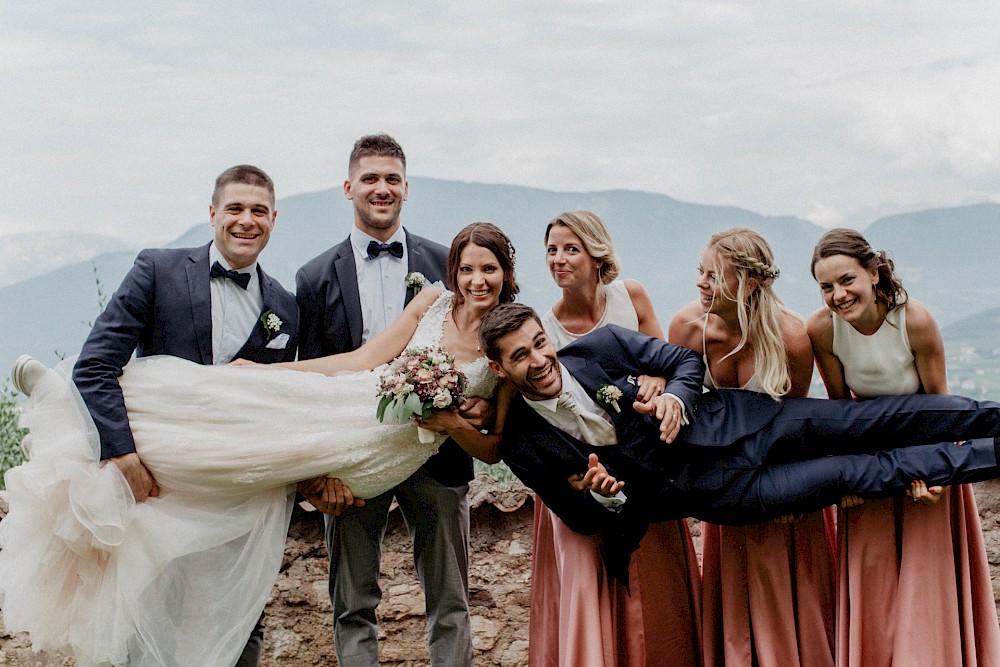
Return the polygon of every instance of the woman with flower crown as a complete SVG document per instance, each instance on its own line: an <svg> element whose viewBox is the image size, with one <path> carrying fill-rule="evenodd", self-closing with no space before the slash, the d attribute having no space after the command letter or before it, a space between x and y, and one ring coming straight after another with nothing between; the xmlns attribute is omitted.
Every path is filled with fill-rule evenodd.
<svg viewBox="0 0 1000 667"><path fill-rule="evenodd" d="M796 520L735 527L702 523L703 565L703 648L707 667L833 667L834 524L832 510L804 515ZM803 322L783 305L772 287L779 274L770 245L759 233L745 228L735 228L713 234L701 254L696 283L700 298L679 309L669 325L668 340L701 353L706 364L705 386L710 389L726 387L765 392L778 401L784 396L806 396L810 385L813 364L810 344Z"/></svg>
<svg viewBox="0 0 1000 667"><path fill-rule="evenodd" d="M479 321L495 304L512 301L518 292L514 271L514 249L502 231L489 223L475 223L461 230L452 243L448 268L452 291L425 285L394 324L356 352L288 364L293 370L262 366L244 368L201 366L169 356L132 360L120 380L138 451L160 486L160 495L137 504L117 466L98 464L96 433L63 364L52 372L33 360L14 369L29 397L21 424L31 430L24 443L30 460L5 474L11 511L0 525L0 602L8 631L29 631L36 650L65 650L77 656L78 664L181 665L230 665L235 662L270 593L282 559L291 505L291 483L325 474L341 479L358 498L370 497L396 485L418 468L441 444L443 436L423 445L413 422L382 424L376 417L379 372L367 371L391 360L407 348L444 348L467 379L467 395L494 398L498 384L476 342ZM424 423L437 431L445 431L474 456L496 462L496 437L483 434L446 410Z"/></svg>

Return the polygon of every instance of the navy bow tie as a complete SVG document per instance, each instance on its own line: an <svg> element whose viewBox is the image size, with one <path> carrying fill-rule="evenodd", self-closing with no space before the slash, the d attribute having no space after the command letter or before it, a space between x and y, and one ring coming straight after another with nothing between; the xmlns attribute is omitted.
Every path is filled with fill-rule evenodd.
<svg viewBox="0 0 1000 667"><path fill-rule="evenodd" d="M403 257L403 246L401 242L381 243L373 240L368 244L367 251L367 255L369 259L375 259L383 252L387 252L399 260Z"/></svg>
<svg viewBox="0 0 1000 667"><path fill-rule="evenodd" d="M243 273L233 270L227 270L216 260L211 267L210 274L210 278L228 278L245 290L249 285L251 278L251 273Z"/></svg>

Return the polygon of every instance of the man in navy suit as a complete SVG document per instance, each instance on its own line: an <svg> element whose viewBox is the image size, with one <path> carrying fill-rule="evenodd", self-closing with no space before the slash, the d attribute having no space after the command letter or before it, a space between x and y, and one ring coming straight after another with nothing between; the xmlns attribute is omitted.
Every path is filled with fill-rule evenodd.
<svg viewBox="0 0 1000 667"><path fill-rule="evenodd" d="M425 595L431 665L454 667L471 664L472 650L467 581L469 543L468 484L473 475L471 458L449 439L427 463L395 489L360 503L336 479L305 496L326 514L326 536L330 559L330 595L333 608L335 647L340 665L375 667L378 663L378 632L375 610L382 596L378 581L382 542L391 502L395 496L414 541L414 561ZM359 138L351 154L343 194L353 203L354 225L349 237L304 265L297 274L297 294L302 324L301 359L307 359L356 349L396 320L414 292L404 281L409 272L421 272L428 281L446 281L448 249L402 229L399 214L408 193L404 152L396 141L385 134Z"/></svg>
<svg viewBox="0 0 1000 667"><path fill-rule="evenodd" d="M995 438L1000 432L1000 404L944 395L884 397L863 402L814 399L774 399L755 392L725 389L702 394L703 364L695 352L615 326L603 327L555 353L534 310L520 304L501 304L482 319L480 342L493 370L520 391L524 400L515 399L506 418L499 451L504 461L572 529L585 533L603 532L608 570L620 576L649 521L691 516L722 524L757 523L771 516L820 509L850 494L877 496L901 492L916 478L935 484L965 483L999 476ZM665 393L647 404L635 403L636 379L641 374L666 377ZM959 446L941 441L982 437Z"/></svg>
<svg viewBox="0 0 1000 667"><path fill-rule="evenodd" d="M224 364L238 357L262 364L294 360L298 336L298 311L294 296L261 269L256 260L267 243L276 220L274 185L269 176L257 167L243 165L230 168L217 177L208 214L215 234L212 243L195 249L144 249L94 325L74 366L73 379L97 427L101 445L101 459L111 461L123 472L137 503L160 493L156 482L137 454L118 378L132 356L171 355L205 365ZM263 641L263 613L237 664L241 667L257 665Z"/></svg>

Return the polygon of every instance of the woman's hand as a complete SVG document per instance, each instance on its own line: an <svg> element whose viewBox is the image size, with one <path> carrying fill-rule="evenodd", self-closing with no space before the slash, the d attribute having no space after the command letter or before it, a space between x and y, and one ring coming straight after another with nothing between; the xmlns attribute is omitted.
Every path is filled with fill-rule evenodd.
<svg viewBox="0 0 1000 667"><path fill-rule="evenodd" d="M841 497L840 504L841 509L849 509L857 507L864 503L864 499L859 496L853 495Z"/></svg>
<svg viewBox="0 0 1000 667"><path fill-rule="evenodd" d="M233 366L254 366L263 365L252 361L244 359L238 358L231 361L228 365Z"/></svg>
<svg viewBox="0 0 1000 667"><path fill-rule="evenodd" d="M914 502L920 502L931 505L935 504L940 500L943 495L944 489L942 486L932 486L928 487L925 481L921 480L911 481L911 488L905 493L912 498Z"/></svg>
<svg viewBox="0 0 1000 667"><path fill-rule="evenodd" d="M661 395L666 386L666 379L662 377L642 375L638 377L638 385L637 400L643 403L647 403L656 396Z"/></svg>

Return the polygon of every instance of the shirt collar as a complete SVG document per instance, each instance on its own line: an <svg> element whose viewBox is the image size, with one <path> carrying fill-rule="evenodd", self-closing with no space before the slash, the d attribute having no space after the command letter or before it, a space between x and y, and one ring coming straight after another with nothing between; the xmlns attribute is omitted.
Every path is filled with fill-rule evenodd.
<svg viewBox="0 0 1000 667"><path fill-rule="evenodd" d="M533 400L525 397L524 400L532 407L537 410L543 409L553 413L557 413L559 396L541 400ZM567 392L571 387L567 383L567 377L575 383L575 380L568 372L563 364L559 362L562 377L563 393Z"/></svg>
<svg viewBox="0 0 1000 667"><path fill-rule="evenodd" d="M222 267L228 270L234 270L230 263L229 263L218 249L213 241L210 245L209 250L209 266L218 261ZM250 273L252 276L256 274L258 262L255 260L254 262L247 266L236 270L241 273Z"/></svg>

